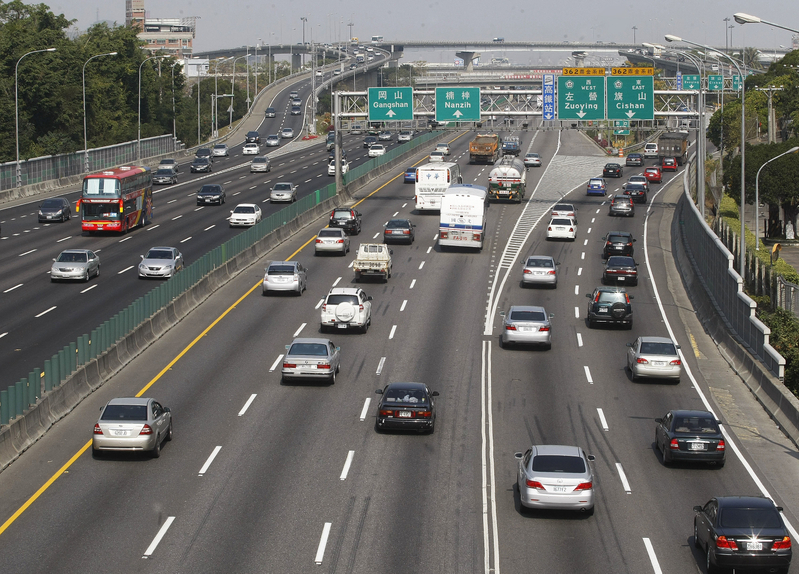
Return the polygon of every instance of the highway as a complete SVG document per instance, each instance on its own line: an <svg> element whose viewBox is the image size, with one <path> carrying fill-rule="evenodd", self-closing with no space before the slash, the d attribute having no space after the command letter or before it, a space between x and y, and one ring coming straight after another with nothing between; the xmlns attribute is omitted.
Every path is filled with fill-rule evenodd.
<svg viewBox="0 0 799 574"><path fill-rule="evenodd" d="M319 306L330 286L355 285L349 257L314 257L311 242L323 219L300 231L266 259L297 259L309 268L309 288L301 297L260 296L261 264L245 270L73 411L0 475L0 552L7 572L252 572L401 573L416 572L669 573L704 572L704 557L692 547L692 507L716 495L758 493L758 479L797 525L794 448L734 378L694 319L671 257L671 217L680 192L673 183L653 184L649 203L629 219L609 218L606 198L584 196L584 182L607 161L577 132L522 132L522 149L542 153L544 167L528 171L528 198L522 205L494 203L489 209L487 242L481 252L437 248L438 217L413 213L413 187L392 176L358 193L364 229L352 244L378 239L390 217L409 217L417 224L415 244L394 246L394 273L388 283L360 283L373 299L373 322L368 334L336 333L330 337L342 349L342 369L335 385L280 384L280 358L294 336L319 336ZM520 512L514 453L542 443L579 445L595 457L596 513ZM100 407L113 396L132 396L149 384L146 393L174 411L175 437L156 460L143 455L92 457L88 441ZM666 469L652 445L654 419L672 408L704 408L703 396L718 410L734 443L724 469L679 465ZM633 288L634 329L587 328L585 294L600 284L602 235L616 229L634 233L641 282ZM402 380L421 381L440 393L436 431L430 436L374 432L375 389ZM625 344L640 335L667 335L670 328L684 351L687 371L680 383L632 382L624 369ZM156 222L165 222L161 242L197 235L202 226L216 224L195 254L193 240L182 245L188 260L227 237L223 218L208 208L196 212L185 188L176 188ZM554 316L552 350L501 349L498 344L501 310L521 303L544 305ZM521 257L531 253L552 255L562 265L556 290L521 288ZM546 212L565 193L578 208L578 233L575 242L545 241ZM468 165L468 134L454 134L450 146L467 183L485 184L490 166ZM103 280L118 281L108 291L133 283L108 256L128 246L114 238L82 238L105 242ZM213 174L234 190L249 187L251 179ZM126 257L132 257L160 240L149 236ZM96 310L99 320L112 308L110 292L105 308ZM297 170L313 158L296 158ZM624 180L611 180L611 192Z"/></svg>

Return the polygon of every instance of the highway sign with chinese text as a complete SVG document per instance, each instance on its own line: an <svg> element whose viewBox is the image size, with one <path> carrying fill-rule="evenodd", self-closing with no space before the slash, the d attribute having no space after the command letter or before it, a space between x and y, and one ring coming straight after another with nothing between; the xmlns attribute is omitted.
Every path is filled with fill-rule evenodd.
<svg viewBox="0 0 799 574"><path fill-rule="evenodd" d="M543 120L555 120L555 78L554 74L544 74L542 78L543 105L542 110Z"/></svg>
<svg viewBox="0 0 799 574"><path fill-rule="evenodd" d="M630 135L630 130L621 129L619 130L615 130L613 131L614 135L623 135L625 136Z"/></svg>
<svg viewBox="0 0 799 574"><path fill-rule="evenodd" d="M734 91L739 91L741 88L741 77L736 75L737 76L732 76L732 86Z"/></svg>
<svg viewBox="0 0 799 574"><path fill-rule="evenodd" d="M368 88L368 121L408 121L413 120L413 95L411 87L392 87L388 88Z"/></svg>
<svg viewBox="0 0 799 574"><path fill-rule="evenodd" d="M559 76L557 93L558 111L557 115L559 120L605 120L605 76L599 77L582 76L578 77L568 76Z"/></svg>
<svg viewBox="0 0 799 574"><path fill-rule="evenodd" d="M682 89L687 90L696 90L700 89L701 83L701 79L699 75L690 75L686 74L682 76Z"/></svg>
<svg viewBox="0 0 799 574"><path fill-rule="evenodd" d="M613 67L611 70L611 76L654 76L654 68L650 67Z"/></svg>
<svg viewBox="0 0 799 574"><path fill-rule="evenodd" d="M590 68L588 67L584 68L580 68L568 67L563 69L562 76L605 76L606 72L605 68Z"/></svg>
<svg viewBox="0 0 799 574"><path fill-rule="evenodd" d="M680 71L676 71L676 89L678 90L682 90L683 81L682 80L682 75Z"/></svg>
<svg viewBox="0 0 799 574"><path fill-rule="evenodd" d="M707 80L708 78L708 91L719 91L723 90L723 76L719 75L708 75Z"/></svg>
<svg viewBox="0 0 799 574"><path fill-rule="evenodd" d="M614 127L619 128L629 128L630 124L630 120L617 120L615 121L614 122Z"/></svg>
<svg viewBox="0 0 799 574"><path fill-rule="evenodd" d="M654 85L652 76L617 76L607 78L608 98L608 112L607 119L612 120L620 119L637 120L654 120Z"/></svg>
<svg viewBox="0 0 799 574"><path fill-rule="evenodd" d="M453 88L436 88L435 93L435 118L437 122L462 121L480 121L480 108L481 100L479 87L455 87Z"/></svg>

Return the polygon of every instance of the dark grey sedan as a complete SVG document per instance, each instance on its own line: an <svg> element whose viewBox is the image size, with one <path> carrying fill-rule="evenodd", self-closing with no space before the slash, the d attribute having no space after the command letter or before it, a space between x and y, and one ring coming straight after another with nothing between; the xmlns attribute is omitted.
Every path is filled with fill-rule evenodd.
<svg viewBox="0 0 799 574"><path fill-rule="evenodd" d="M226 194L222 185L218 184L205 184L198 192L196 197L197 205L214 204L214 203L220 205L224 204L226 199Z"/></svg>
<svg viewBox="0 0 799 574"><path fill-rule="evenodd" d="M176 173L173 168L163 167L159 167L153 175L153 184L176 184L178 181L178 177Z"/></svg>
<svg viewBox="0 0 799 574"><path fill-rule="evenodd" d="M719 467L723 467L726 460L726 443L719 425L721 424L712 413L706 411L684 410L671 410L664 417L656 419L655 438L656 447L661 452L663 459L663 464L667 466L675 461L714 463Z"/></svg>
<svg viewBox="0 0 799 574"><path fill-rule="evenodd" d="M63 198L50 198L41 203L38 210L38 222L60 221L62 222L71 218L71 205L69 201Z"/></svg>
<svg viewBox="0 0 799 574"><path fill-rule="evenodd" d="M208 157L197 157L190 163L190 170L192 173L199 172L212 172L212 160Z"/></svg>
<svg viewBox="0 0 799 574"><path fill-rule="evenodd" d="M434 432L436 415L435 404L435 398L440 394L436 391L431 391L424 383L412 382L394 382L381 389L377 389L376 393L381 395L377 408L377 415L375 425L376 430L392 429L397 430L410 430L430 434Z"/></svg>
<svg viewBox="0 0 799 574"><path fill-rule="evenodd" d="M406 242L411 245L414 242L415 236L414 230L415 226L409 219L391 219L386 225L384 229L384 243L401 242Z"/></svg>

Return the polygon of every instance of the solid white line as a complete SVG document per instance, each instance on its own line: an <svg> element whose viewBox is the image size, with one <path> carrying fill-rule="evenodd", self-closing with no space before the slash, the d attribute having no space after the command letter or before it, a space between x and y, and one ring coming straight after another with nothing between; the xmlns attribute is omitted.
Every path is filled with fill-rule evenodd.
<svg viewBox="0 0 799 574"><path fill-rule="evenodd" d="M655 554L653 546L649 538L644 537L643 540L651 563L655 574L663 574Z"/></svg>
<svg viewBox="0 0 799 574"><path fill-rule="evenodd" d="M575 295L579 295L579 285L575 285Z"/></svg>
<svg viewBox="0 0 799 574"><path fill-rule="evenodd" d="M56 241L57 243L65 241L72 238L72 236L67 236L67 237L60 239Z"/></svg>
<svg viewBox="0 0 799 574"><path fill-rule="evenodd" d="M582 271L582 267L578 268L577 276L581 276Z"/></svg>
<svg viewBox="0 0 799 574"><path fill-rule="evenodd" d="M384 366L385 361L387 357L381 357L376 371L376 375L380 375Z"/></svg>
<svg viewBox="0 0 799 574"><path fill-rule="evenodd" d="M315 559L315 564L321 564L323 559L325 549L329 535L331 529L332 523L325 523L317 551Z"/></svg>
<svg viewBox="0 0 799 574"><path fill-rule="evenodd" d="M18 284L13 287L7 289L2 293L8 293L24 285L21 283L19 284Z"/></svg>
<svg viewBox="0 0 799 574"><path fill-rule="evenodd" d="M393 325L391 330L390 332L389 339L392 340L396 331L397 326L395 325Z"/></svg>
<svg viewBox="0 0 799 574"><path fill-rule="evenodd" d="M246 402L240 411L239 410L238 416L243 416L256 397L257 396L256 394L252 394Z"/></svg>
<svg viewBox="0 0 799 574"><path fill-rule="evenodd" d="M593 384L593 380L588 366L584 366L584 369L587 381L591 384Z"/></svg>
<svg viewBox="0 0 799 574"><path fill-rule="evenodd" d="M598 415L600 419L600 422L602 426L603 430L607 431L609 430L607 422L602 408L597 408Z"/></svg>
<svg viewBox="0 0 799 574"><path fill-rule="evenodd" d="M26 252L19 254L20 257L34 252L38 250L35 249L33 249Z"/></svg>
<svg viewBox="0 0 799 574"><path fill-rule="evenodd" d="M216 446L213 451L200 470L197 476L203 476L206 472L220 451L223 446Z"/></svg>
<svg viewBox="0 0 799 574"><path fill-rule="evenodd" d="M118 272L118 274L121 274L125 272L134 268L134 266L130 266Z"/></svg>
<svg viewBox="0 0 799 574"><path fill-rule="evenodd" d="M576 335L577 337L578 347L582 347L583 346L583 342L582 337L580 333L577 333Z"/></svg>
<svg viewBox="0 0 799 574"><path fill-rule="evenodd" d="M332 287L335 287L341 281L342 277L339 277L333 282Z"/></svg>
<svg viewBox="0 0 799 574"><path fill-rule="evenodd" d="M175 518L174 516L169 516L162 526L154 539L150 545L146 550L143 557L147 557L151 555L155 550L163 537L171 525Z"/></svg>
<svg viewBox="0 0 799 574"><path fill-rule="evenodd" d="M419 270L420 270L424 267L425 261L424 262L423 260L419 266Z"/></svg>
<svg viewBox="0 0 799 574"><path fill-rule="evenodd" d="M409 288L412 289L413 289L414 286L416 282L415 278L411 283Z"/></svg>
<svg viewBox="0 0 799 574"><path fill-rule="evenodd" d="M366 417L369 405L370 405L371 399L372 398L367 397L364 404L363 408L360 414L360 421L364 421Z"/></svg>
<svg viewBox="0 0 799 574"><path fill-rule="evenodd" d="M345 461L340 477L340 480L345 480L351 465L355 452L354 450L350 450Z"/></svg>
<svg viewBox="0 0 799 574"><path fill-rule="evenodd" d="M214 225L212 225L204 229L204 231L207 231L215 227L215 223Z"/></svg>
<svg viewBox="0 0 799 574"><path fill-rule="evenodd" d="M298 329L294 334L293 337L297 337L307 324L308 323L302 323L300 327Z"/></svg>
<svg viewBox="0 0 799 574"><path fill-rule="evenodd" d="M35 318L38 318L44 315L57 308L57 306L53 306L48 309L36 315L35 314Z"/></svg>
<svg viewBox="0 0 799 574"><path fill-rule="evenodd" d="M192 239L192 236L190 236L180 241L181 244L186 242Z"/></svg>
<svg viewBox="0 0 799 574"><path fill-rule="evenodd" d="M91 286L79 292L82 293L80 294L85 293L97 287L98 286L96 283Z"/></svg>
<svg viewBox="0 0 799 574"><path fill-rule="evenodd" d="M319 309L324 302L324 299L320 299L316 306L315 305L315 309Z"/></svg>
<svg viewBox="0 0 799 574"><path fill-rule="evenodd" d="M404 311L405 308L407 303L407 300L403 300L403 303L401 305L400 312Z"/></svg>
<svg viewBox="0 0 799 574"><path fill-rule="evenodd" d="M281 361L285 355L281 354L280 354L272 365L269 370L269 372L273 372Z"/></svg>
<svg viewBox="0 0 799 574"><path fill-rule="evenodd" d="M621 463L615 463L619 476L623 486L624 490L629 494L631 493L631 489L625 473L624 472Z"/></svg>
<svg viewBox="0 0 799 574"><path fill-rule="evenodd" d="M147 231L150 231L159 227L160 227L160 224L157 224L153 226L149 226L147 229Z"/></svg>
<svg viewBox="0 0 799 574"><path fill-rule="evenodd" d="M579 307L575 307L575 318L579 319Z"/></svg>

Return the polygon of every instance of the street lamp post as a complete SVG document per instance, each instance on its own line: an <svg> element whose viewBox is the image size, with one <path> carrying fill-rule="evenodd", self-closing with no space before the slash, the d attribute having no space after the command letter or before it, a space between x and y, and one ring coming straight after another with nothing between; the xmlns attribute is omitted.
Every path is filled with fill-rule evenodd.
<svg viewBox="0 0 799 574"><path fill-rule="evenodd" d="M172 101L173 123L173 138L177 139L176 138L176 117L175 106L174 83L174 69L181 62L177 61L172 64L171 68L172 76Z"/></svg>
<svg viewBox="0 0 799 574"><path fill-rule="evenodd" d="M258 42L255 47L255 59L254 90L255 96L257 99L258 91L258 74L259 68L258 53L258 49L263 39L258 38Z"/></svg>
<svg viewBox="0 0 799 574"><path fill-rule="evenodd" d="M18 97L18 68L21 60L27 56L35 53L50 52L56 51L56 48L47 48L49 49L36 50L25 53L20 57L15 66L15 123L16 145L16 169L17 187L21 187L21 170L19 146L19 130Z"/></svg>
<svg viewBox="0 0 799 574"><path fill-rule="evenodd" d="M731 18L727 17L726 17L722 20L724 21L725 29L725 53L729 51L728 36L728 22L730 22Z"/></svg>
<svg viewBox="0 0 799 574"><path fill-rule="evenodd" d="M233 71L231 91L231 100L230 107L231 105L230 116L230 124L232 124L232 115L233 99L235 92L235 81L236 65L236 61L243 58L248 58L248 54L243 56L240 56L233 59ZM248 109L249 107L249 94L248 96Z"/></svg>
<svg viewBox="0 0 799 574"><path fill-rule="evenodd" d="M302 25L302 38L303 52L301 52L301 68L303 67L304 63L305 38L305 26L307 22L307 17L301 17Z"/></svg>
<svg viewBox="0 0 799 574"><path fill-rule="evenodd" d="M745 223L744 219L745 201L745 80L737 61L726 54L722 55L731 62L738 72L741 78L741 131L740 142L741 164L740 217L741 225L740 229L739 266L740 275L743 276L745 269L746 246L745 241ZM711 51L715 51L711 47L689 41L673 35L666 35L665 38L668 42L681 42Z"/></svg>
<svg viewBox="0 0 799 574"><path fill-rule="evenodd" d="M799 30L783 26L782 25L767 21L755 16L750 15L745 13L735 13L734 16L735 21L740 25L748 23L761 23L765 24L795 33L799 33Z"/></svg>
<svg viewBox="0 0 799 574"><path fill-rule="evenodd" d="M634 35L634 42L632 43L636 44L637 43L636 38L636 32L638 28L636 27L638 26L633 26L632 28Z"/></svg>
<svg viewBox="0 0 799 574"><path fill-rule="evenodd" d="M137 159L141 160L141 77L142 67L147 61L155 59L161 57L157 55L149 57L142 61L139 67L138 82L138 119L137 142Z"/></svg>
<svg viewBox="0 0 799 574"><path fill-rule="evenodd" d="M799 146L795 146L787 151L765 162L758 170L756 176L755 214L755 236L756 242L755 251L759 250L759 176L761 171L770 163L786 155L799 151Z"/></svg>
<svg viewBox="0 0 799 574"><path fill-rule="evenodd" d="M88 173L89 171L88 149L87 142L87 124L86 101L85 73L86 65L93 59L104 56L112 56L117 55L117 52L110 52L108 53L98 54L89 58L83 65L82 77L83 99L84 149L84 172Z"/></svg>

